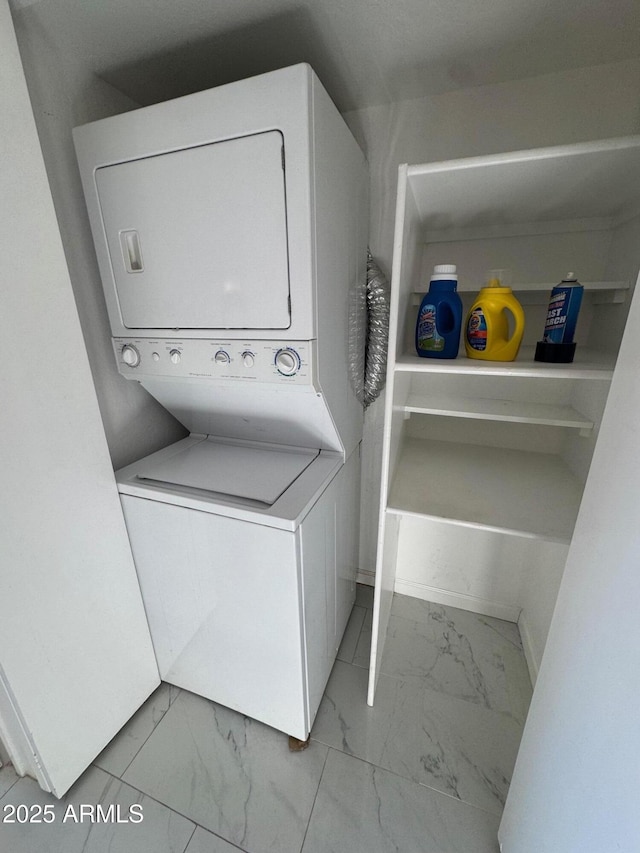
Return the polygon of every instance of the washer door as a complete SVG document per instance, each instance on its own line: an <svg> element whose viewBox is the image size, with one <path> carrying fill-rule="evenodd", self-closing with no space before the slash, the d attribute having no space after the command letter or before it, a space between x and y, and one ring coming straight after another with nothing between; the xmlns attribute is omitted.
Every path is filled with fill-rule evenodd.
<svg viewBox="0 0 640 853"><path fill-rule="evenodd" d="M213 439L204 439L199 443L188 447L183 451L163 461L149 466L138 473L138 479L144 482L174 486L217 494L271 507L300 474L317 458L319 451L298 449L275 450L241 444L227 444Z"/></svg>
<svg viewBox="0 0 640 853"><path fill-rule="evenodd" d="M275 130L98 168L95 175L105 237L107 243L119 306L124 325L131 329L287 329L291 323L290 310L283 135Z"/></svg>

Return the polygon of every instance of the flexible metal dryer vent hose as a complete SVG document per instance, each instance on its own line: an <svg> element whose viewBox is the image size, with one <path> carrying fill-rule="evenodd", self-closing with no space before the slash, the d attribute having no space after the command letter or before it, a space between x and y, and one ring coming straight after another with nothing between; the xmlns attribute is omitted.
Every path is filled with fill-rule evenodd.
<svg viewBox="0 0 640 853"><path fill-rule="evenodd" d="M369 250L367 258L366 286L363 282L352 295L350 310L350 359L349 370L357 397L366 408L379 396L385 386L390 305L390 293L386 278L374 260Z"/></svg>
<svg viewBox="0 0 640 853"><path fill-rule="evenodd" d="M390 290L385 276L380 269L369 251L367 262L367 284L366 293L367 315L367 330L363 402L366 409L380 394L385 387L386 375L390 307Z"/></svg>

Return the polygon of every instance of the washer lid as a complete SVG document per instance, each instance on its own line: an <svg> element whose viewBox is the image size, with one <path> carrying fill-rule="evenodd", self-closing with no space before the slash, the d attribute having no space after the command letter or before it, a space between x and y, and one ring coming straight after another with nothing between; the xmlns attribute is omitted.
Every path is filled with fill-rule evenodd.
<svg viewBox="0 0 640 853"><path fill-rule="evenodd" d="M165 460L143 469L138 475L139 481L198 490L260 503L271 506L309 465L318 457L319 451L294 448L274 449L252 445L223 443L218 440L204 439L202 441Z"/></svg>

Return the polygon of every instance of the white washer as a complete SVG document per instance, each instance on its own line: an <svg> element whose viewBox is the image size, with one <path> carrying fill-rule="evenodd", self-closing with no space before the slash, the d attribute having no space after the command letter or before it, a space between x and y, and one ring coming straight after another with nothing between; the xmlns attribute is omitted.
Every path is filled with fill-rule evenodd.
<svg viewBox="0 0 640 853"><path fill-rule="evenodd" d="M345 465L340 454L287 448L267 449L248 443L228 443L209 438L193 436L119 472L118 485L162 679L212 699L304 740L308 736L351 608L357 555L358 450Z"/></svg>
<svg viewBox="0 0 640 853"><path fill-rule="evenodd" d="M117 480L161 677L303 739L308 736L354 600L358 548L359 460L362 414L349 372L350 310L366 275L367 171L362 153L311 68L300 65L88 125L73 131L120 373L143 386L187 427L191 436L117 472Z"/></svg>

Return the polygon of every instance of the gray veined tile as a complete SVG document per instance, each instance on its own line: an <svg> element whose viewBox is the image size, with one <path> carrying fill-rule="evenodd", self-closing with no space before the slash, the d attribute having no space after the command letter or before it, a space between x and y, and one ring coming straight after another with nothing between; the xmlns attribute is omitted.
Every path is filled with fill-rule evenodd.
<svg viewBox="0 0 640 853"><path fill-rule="evenodd" d="M394 774L349 756L331 750L325 768L302 853L425 853L498 853L497 833L499 820L496 816L404 779Z"/></svg>
<svg viewBox="0 0 640 853"><path fill-rule="evenodd" d="M421 688L402 682L397 695L397 707L379 763L390 770L485 809L500 814L504 806L521 736L521 727L506 715L494 712L436 691Z"/></svg>
<svg viewBox="0 0 640 853"><path fill-rule="evenodd" d="M163 682L95 760L93 764L120 778L139 750L155 728L180 692L178 688Z"/></svg>
<svg viewBox="0 0 640 853"><path fill-rule="evenodd" d="M519 629L516 623L479 614L473 614L479 624L501 637L515 649L523 653L523 645Z"/></svg>
<svg viewBox="0 0 640 853"><path fill-rule="evenodd" d="M19 778L11 765L5 765L0 768L0 798L2 798L7 791L17 782Z"/></svg>
<svg viewBox="0 0 640 853"><path fill-rule="evenodd" d="M499 640L522 651L522 643L518 627L515 623L454 607L434 603L410 596L395 594L392 601L391 614L401 618L424 623L432 621L453 625L458 632L474 638L481 645L487 645Z"/></svg>
<svg viewBox="0 0 640 853"><path fill-rule="evenodd" d="M456 697L498 710L510 710L507 695L505 669L501 656L494 654L490 650L472 643L467 634L463 633L451 619L446 618L442 609L437 607L427 622L412 621L391 615L382 660L381 671L390 676L413 681Z"/></svg>
<svg viewBox="0 0 640 853"><path fill-rule="evenodd" d="M312 731L312 738L329 746L377 765L406 778L498 814L503 807L521 735L521 727L509 716L419 685L382 675L379 679L374 706L366 706L367 671L338 661L333 670Z"/></svg>
<svg viewBox="0 0 640 853"><path fill-rule="evenodd" d="M193 823L97 768L91 767L60 801L42 791L33 780L25 778L18 781L3 799L3 807L7 804L50 807L55 819L49 823L7 823L4 811L5 822L0 823L0 850L12 853L151 853L183 853L195 828ZM99 804L105 819L92 820L88 808L93 807L95 817ZM137 810L129 811L133 804L141 808L142 821L130 822L131 817L137 815ZM85 807L83 819L81 810L81 806Z"/></svg>
<svg viewBox="0 0 640 853"><path fill-rule="evenodd" d="M380 669L384 674L407 681L412 681L459 698L512 715L520 724L524 723L531 696L531 688L525 659L521 648L517 625L455 608L447 607L404 596L395 595ZM368 624L366 619L353 660L357 666L365 666L369 652Z"/></svg>
<svg viewBox="0 0 640 853"><path fill-rule="evenodd" d="M198 826L185 852L186 853L240 853L240 848L237 847L215 835Z"/></svg>
<svg viewBox="0 0 640 853"><path fill-rule="evenodd" d="M340 647L337 654L337 659L350 663L353 659L366 613L366 609L355 604L352 610L349 620L346 627Z"/></svg>
<svg viewBox="0 0 640 853"><path fill-rule="evenodd" d="M285 735L228 709L183 691L138 754L124 775L126 781L195 821L219 836L252 853L299 853L326 757L327 747L314 743L302 753L290 753Z"/></svg>

